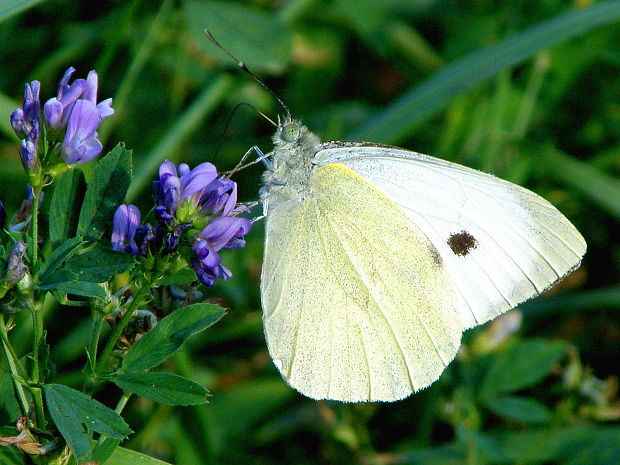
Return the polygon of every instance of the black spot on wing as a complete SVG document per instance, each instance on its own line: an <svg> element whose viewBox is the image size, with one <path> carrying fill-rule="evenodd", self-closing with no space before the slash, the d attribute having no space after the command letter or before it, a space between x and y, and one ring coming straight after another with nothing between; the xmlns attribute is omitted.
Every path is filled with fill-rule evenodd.
<svg viewBox="0 0 620 465"><path fill-rule="evenodd" d="M447 241L448 246L449 246L455 255L463 257L468 255L473 249L477 248L478 242L469 232L463 230L460 232L451 234L450 238Z"/></svg>

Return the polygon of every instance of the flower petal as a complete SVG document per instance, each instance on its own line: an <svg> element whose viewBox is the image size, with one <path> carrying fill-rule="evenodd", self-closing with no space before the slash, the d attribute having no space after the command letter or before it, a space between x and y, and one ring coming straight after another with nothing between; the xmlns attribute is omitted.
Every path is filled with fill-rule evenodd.
<svg viewBox="0 0 620 465"><path fill-rule="evenodd" d="M103 120L114 114L115 110L112 108L113 98L109 98L97 104L97 108L98 108L101 119Z"/></svg>
<svg viewBox="0 0 620 465"><path fill-rule="evenodd" d="M89 161L100 153L102 148L101 144L97 139L97 135L96 131L101 122L100 116L96 106L88 100L78 100L75 104L69 118L67 129L61 148L63 157L68 164L81 163L85 163Z"/></svg>
<svg viewBox="0 0 620 465"><path fill-rule="evenodd" d="M91 70L88 74L86 80L86 85L84 89L83 96L84 99L88 100L92 103L96 105L97 94L98 88L98 76L95 70Z"/></svg>
<svg viewBox="0 0 620 465"><path fill-rule="evenodd" d="M214 250L218 251L225 247L233 238L240 237L248 233L251 227L251 221L245 218L233 217L217 217L208 224L198 236L207 241Z"/></svg>
<svg viewBox="0 0 620 465"><path fill-rule="evenodd" d="M217 177L217 171L214 165L208 162L206 162L197 166L188 173L186 173L180 178L181 180L182 198L184 199L202 190Z"/></svg>

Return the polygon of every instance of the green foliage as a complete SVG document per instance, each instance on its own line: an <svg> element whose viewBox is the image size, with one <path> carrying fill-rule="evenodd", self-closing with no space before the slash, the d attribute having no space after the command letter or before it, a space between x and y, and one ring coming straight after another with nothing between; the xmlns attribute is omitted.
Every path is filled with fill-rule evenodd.
<svg viewBox="0 0 620 465"><path fill-rule="evenodd" d="M177 375L171 373L137 372L128 372L124 373L119 373L113 376L114 383L124 390L152 400L160 403L174 405L189 405L205 403L208 391L198 384L192 381Z"/></svg>
<svg viewBox="0 0 620 465"><path fill-rule="evenodd" d="M549 410L542 404L534 399L503 395L496 397L491 397L484 400L484 405L494 413L507 419L526 424L531 424L548 423L551 418Z"/></svg>
<svg viewBox="0 0 620 465"><path fill-rule="evenodd" d="M446 66L438 73L422 85L409 91L352 135L354 140L368 140L387 143L396 143L402 141L421 120L442 108L454 98L507 68L558 42L581 34L589 29L620 20L620 4L617 0L600 3L581 11L572 11L539 25L528 29L499 43L469 55Z"/></svg>
<svg viewBox="0 0 620 465"><path fill-rule="evenodd" d="M78 460L89 460L91 455L91 447L89 437L84 429L83 425L88 429L118 439L122 439L132 432L120 415L102 404L80 392L63 385L51 384L44 387L48 408L51 416L67 443L71 448Z"/></svg>
<svg viewBox="0 0 620 465"><path fill-rule="evenodd" d="M147 370L161 364L180 348L183 343L191 336L204 330L215 323L224 316L225 312L222 308L212 304L192 304L177 312L171 314L161 320L158 325L142 337L127 354L122 363L122 368L124 372Z"/></svg>
<svg viewBox="0 0 620 465"><path fill-rule="evenodd" d="M111 463L115 465L169 465L168 463L143 454L137 453L137 452L122 448L116 448L115 450L108 460L108 463Z"/></svg>
<svg viewBox="0 0 620 465"><path fill-rule="evenodd" d="M185 3L185 13L189 27L189 32L199 38L207 29L230 50L243 50L244 54L243 61L253 69L269 69L273 71L282 70L289 58L291 37L283 24L274 15L256 8L237 3L228 3L220 1L200 1L192 0ZM214 47L207 51L222 60L229 59L222 51Z"/></svg>
<svg viewBox="0 0 620 465"><path fill-rule="evenodd" d="M75 236L80 209L85 187L83 174L81 170L73 170L62 175L58 181L55 188L50 206L49 234L52 244L57 247L61 243Z"/></svg>
<svg viewBox="0 0 620 465"><path fill-rule="evenodd" d="M71 271L82 281L97 283L103 282L108 280L116 274L120 274L129 270L135 265L135 259L132 255L126 254L120 254L100 245L96 245L91 248L87 249L84 253L76 255L67 261L66 266L67 270Z"/></svg>
<svg viewBox="0 0 620 465"><path fill-rule="evenodd" d="M78 234L84 237L96 239L102 235L109 227L114 212L119 204L123 202L131 181L132 170L131 151L125 149L124 144L120 144L104 157L100 159L97 163L85 194L77 228Z"/></svg>
<svg viewBox="0 0 620 465"><path fill-rule="evenodd" d="M498 394L509 393L526 389L538 383L549 374L552 368L566 352L567 348L566 344L540 340L531 340L513 344L495 358L486 376L482 386L482 396L491 397Z"/></svg>

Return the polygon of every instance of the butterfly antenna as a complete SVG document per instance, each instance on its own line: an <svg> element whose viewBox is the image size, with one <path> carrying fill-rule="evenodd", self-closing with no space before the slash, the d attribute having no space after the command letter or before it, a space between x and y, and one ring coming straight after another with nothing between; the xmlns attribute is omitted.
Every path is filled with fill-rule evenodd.
<svg viewBox="0 0 620 465"><path fill-rule="evenodd" d="M228 55L232 60L236 62L237 66L242 70L248 74L259 84L270 93L272 97L276 100L285 111L287 113L288 119L292 119L291 113L289 109L285 103L257 76L246 66L244 62L238 59L218 42L213 35L209 30L205 29L205 34L210 41L216 46Z"/></svg>
<svg viewBox="0 0 620 465"><path fill-rule="evenodd" d="M223 131L213 156L213 162L215 162L217 156L223 144L225 137L226 133L227 133L235 113L241 106L248 106L253 110L260 115L276 128L277 124L270 118L262 112L252 105L246 102L239 102L233 109L230 113L228 117Z"/></svg>

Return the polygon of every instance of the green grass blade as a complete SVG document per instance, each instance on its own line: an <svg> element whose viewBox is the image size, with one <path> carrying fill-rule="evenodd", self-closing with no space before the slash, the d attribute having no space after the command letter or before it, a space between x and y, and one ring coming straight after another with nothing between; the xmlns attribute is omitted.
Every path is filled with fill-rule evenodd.
<svg viewBox="0 0 620 465"><path fill-rule="evenodd" d="M546 316L556 314L590 310L598 312L603 311L617 310L620 309L620 287L610 287L590 290L581 292L540 298L529 301L518 306L526 314L525 322L531 317Z"/></svg>
<svg viewBox="0 0 620 465"><path fill-rule="evenodd" d="M561 41L577 36L591 29L620 20L620 1L615 0L595 4L583 10L572 10L506 39L497 44L470 54L446 66L439 72L420 85L410 90L389 107L375 116L367 124L351 135L350 139L374 141L386 143L397 143L403 139L420 123L427 117L442 109L455 97L469 90L505 69L518 63L546 48Z"/></svg>
<svg viewBox="0 0 620 465"><path fill-rule="evenodd" d="M42 2L44 0L0 0L0 22L1 22L34 6L37 4Z"/></svg>
<svg viewBox="0 0 620 465"><path fill-rule="evenodd" d="M126 113L128 109L128 102L132 93L137 85L140 74L155 51L157 42L156 38L161 34L170 16L173 1L169 0L165 0L162 4L147 33L136 52L132 58L131 63L113 100L113 104L115 111L115 118L110 118L99 132L99 138L104 144L116 126L122 122L127 117Z"/></svg>
<svg viewBox="0 0 620 465"><path fill-rule="evenodd" d="M584 162L569 156L550 146L548 149L540 152L540 158L545 162L555 178L562 180L565 184L587 196L591 200L616 218L620 218L620 179L611 176Z"/></svg>

